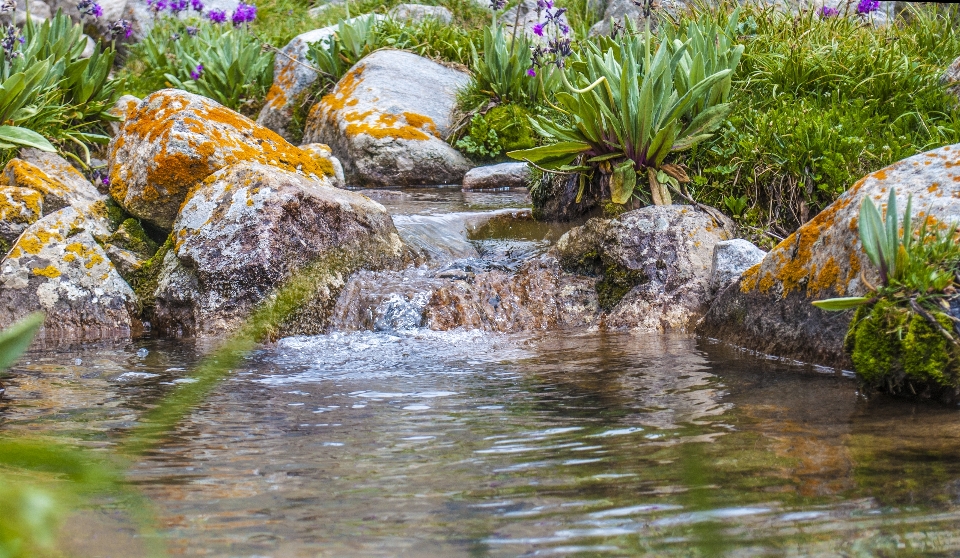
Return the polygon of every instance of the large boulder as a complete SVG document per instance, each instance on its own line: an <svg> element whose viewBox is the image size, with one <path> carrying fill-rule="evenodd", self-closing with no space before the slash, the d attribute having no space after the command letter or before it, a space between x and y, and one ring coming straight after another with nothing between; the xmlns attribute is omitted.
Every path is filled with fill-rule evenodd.
<svg viewBox="0 0 960 558"><path fill-rule="evenodd" d="M609 328L627 328L646 331L691 330L706 311L711 300L710 277L713 252L718 243L733 238L734 226L731 221L714 210L708 212L691 206L672 205L668 206L650 206L627 212L614 219L593 218L581 227L573 229L559 239L555 247L560 263L566 270L600 277L596 287L599 305L608 312L603 323Z"/></svg>
<svg viewBox="0 0 960 558"><path fill-rule="evenodd" d="M274 131L289 141L293 141L297 139L289 128L298 104L304 101L304 97L318 81L318 74L314 69L314 64L307 55L310 44L328 41L337 32L339 24L305 32L295 37L274 57L274 76L273 83L266 97L264 106L258 116L257 123ZM366 14L345 21L349 23L368 18L382 19L382 15Z"/></svg>
<svg viewBox="0 0 960 558"><path fill-rule="evenodd" d="M253 307L266 299L286 280L310 265L314 268L310 279L317 290L309 303L279 331L286 333L319 334L325 327L337 295L351 272L362 267L381 268L399 264L403 245L390 218L383 206L359 194L327 186L299 174L247 161L224 169L208 177L186 200L173 229L174 248L165 255L156 296L155 326L170 334L219 334L237 329L249 315Z"/></svg>
<svg viewBox="0 0 960 558"><path fill-rule="evenodd" d="M32 189L0 185L0 248L4 253L27 227L41 218L43 211L43 199L40 193Z"/></svg>
<svg viewBox="0 0 960 558"><path fill-rule="evenodd" d="M290 144L273 132L205 97L173 89L166 89L154 93L145 98L127 118L109 148L109 175L111 196L128 212L163 229L170 229L189 190L220 169L239 162L250 161L301 174L324 183L334 173L331 165Z"/></svg>
<svg viewBox="0 0 960 558"><path fill-rule="evenodd" d="M442 139L450 131L457 91L469 82L468 74L441 65L412 53L395 50L380 50L358 62L337 85L334 90L311 109L304 136L304 143L320 142L330 146L343 165L348 183L373 186L459 183L471 166L468 161Z"/></svg>
<svg viewBox="0 0 960 558"><path fill-rule="evenodd" d="M39 220L26 229L0 264L0 323L9 324L33 312L45 312L44 330L47 336L91 339L130 335L139 325L135 317L134 293L119 275L106 255L86 228L89 224L73 207L66 207Z"/></svg>
<svg viewBox="0 0 960 558"><path fill-rule="evenodd" d="M746 271L735 284L722 292L711 307L699 329L702 334L765 353L830 366L848 367L850 363L843 349L843 341L853 312L826 312L811 305L814 300L843 296L860 296L867 292L863 279L874 285L878 284L878 272L862 252L858 232L858 215L862 201L868 196L879 204L884 202L891 188L896 188L899 208L904 208L908 197L912 195L914 214L945 223L960 221L960 199L956 195L960 182L960 144L941 148L911 157L861 179L832 204L769 252L760 263Z"/></svg>
<svg viewBox="0 0 960 558"><path fill-rule="evenodd" d="M960 102L960 57L957 57L941 76L941 84L947 86L947 90L956 97Z"/></svg>

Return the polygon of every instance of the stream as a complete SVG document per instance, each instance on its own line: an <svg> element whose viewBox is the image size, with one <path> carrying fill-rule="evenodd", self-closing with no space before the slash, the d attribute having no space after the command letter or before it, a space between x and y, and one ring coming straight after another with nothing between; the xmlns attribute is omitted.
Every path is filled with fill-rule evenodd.
<svg viewBox="0 0 960 558"><path fill-rule="evenodd" d="M331 334L286 338L255 351L160 447L144 456L129 473L129 480L149 499L170 555L230 557L397 556L892 556L960 553L960 429L955 408L859 395L853 378L804 365L763 357L690 335L574 330L503 334L471 330L433 331L422 327L419 314L431 285L481 269L510 269L546 248L564 231L517 219L529 202L525 191L482 193L426 189L366 192L389 208L402 235L429 263L401 272L360 274L338 303ZM33 349L15 366L1 409L6 432L57 434L91 447L109 447L148 407L177 386L210 348L208 341L149 338ZM145 552L128 515L108 502L70 517L63 534L63 547L75 556L137 556Z"/></svg>

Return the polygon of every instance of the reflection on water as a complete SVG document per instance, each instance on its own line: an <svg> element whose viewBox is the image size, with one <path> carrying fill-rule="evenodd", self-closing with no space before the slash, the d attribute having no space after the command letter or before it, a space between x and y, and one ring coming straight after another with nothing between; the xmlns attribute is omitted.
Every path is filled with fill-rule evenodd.
<svg viewBox="0 0 960 558"><path fill-rule="evenodd" d="M129 477L155 504L173 555L265 556L770 555L895 556L910 552L960 553L960 431L955 410L888 400L865 401L857 396L853 381L747 355L691 337L600 333L557 333L536 337L412 330L396 332L355 332L286 339L253 355L168 441L137 464ZM192 367L203 348L183 341L149 341L32 352L18 368L3 408L5 430L56 432L94 446L107 445ZM68 538L83 539L79 555L92 554L130 529L114 520L73 522Z"/></svg>

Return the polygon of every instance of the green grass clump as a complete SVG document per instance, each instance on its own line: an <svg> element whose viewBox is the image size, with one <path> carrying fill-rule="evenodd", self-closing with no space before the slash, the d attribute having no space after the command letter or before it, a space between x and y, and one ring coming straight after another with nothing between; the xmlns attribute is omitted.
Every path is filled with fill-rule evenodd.
<svg viewBox="0 0 960 558"><path fill-rule="evenodd" d="M919 152L960 141L960 109L938 80L944 69L960 51L960 28L956 25L957 8L912 7L891 25L875 28L855 18L840 17L821 19L811 11L792 16L770 9L745 6L739 30L746 47L733 89L734 109L727 124L715 138L696 147L684 161L690 168L698 200L726 209L742 200L742 222L784 236L832 202L862 176Z"/></svg>

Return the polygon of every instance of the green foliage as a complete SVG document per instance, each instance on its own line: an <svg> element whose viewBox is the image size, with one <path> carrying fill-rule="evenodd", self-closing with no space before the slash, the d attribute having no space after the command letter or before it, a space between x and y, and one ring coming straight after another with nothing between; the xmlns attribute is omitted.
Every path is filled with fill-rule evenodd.
<svg viewBox="0 0 960 558"><path fill-rule="evenodd" d="M320 72L322 79L326 81L326 87L331 86L341 79L356 62L376 49L376 36L374 32L377 26L377 19L371 15L340 22L334 35L327 39L308 44L307 56Z"/></svg>
<svg viewBox="0 0 960 558"><path fill-rule="evenodd" d="M730 41L711 42L709 38L721 33L719 25L707 21L689 23L687 34L701 38L660 42L654 55L655 40L650 33L624 33L614 39L602 37L584 45L582 51L573 55L572 62L562 76L569 92L557 93L556 98L567 121L557 122L547 116L534 121L534 128L544 137L571 147L564 156L537 148L507 154L514 158L531 161L549 170L593 172L595 168L610 176L611 199L615 203L624 204L633 197L638 171L647 174L653 204L670 204L671 199L665 183L675 183L683 175L678 172L664 173L666 158L671 153L685 150L708 138L731 110L726 98L730 87L724 85L733 72L730 68L719 69L723 63L735 63L737 47ZM717 53L691 51L692 48L727 50ZM736 28L737 12L731 16L729 25ZM576 158L581 163L572 165Z"/></svg>
<svg viewBox="0 0 960 558"><path fill-rule="evenodd" d="M960 142L960 108L939 83L940 74L960 50L960 32L955 23L957 7L914 4L907 8L907 17L882 27L863 25L855 18L818 18L811 10L795 16L747 4L740 30L745 48L731 94L738 100L727 124L716 137L694 148L684 162L693 170L699 201L719 206L725 196L746 197L752 209L743 215L745 222L784 236L831 203L860 177L906 157L945 144Z"/></svg>
<svg viewBox="0 0 960 558"><path fill-rule="evenodd" d="M456 147L478 160L491 160L501 157L504 151L532 148L536 143L529 126L529 112L520 105L511 104L496 106L484 115L476 114L472 117L467 134L456 142Z"/></svg>
<svg viewBox="0 0 960 558"><path fill-rule="evenodd" d="M407 50L422 56L446 63L452 63L467 66L471 60L473 45L479 37L479 31L469 30L459 26L446 24L430 17L419 22L400 22L388 19L381 22L377 27L374 41L378 48L386 47Z"/></svg>
<svg viewBox="0 0 960 558"><path fill-rule="evenodd" d="M204 20L181 20L170 17L160 19L143 41L133 46L131 56L140 63L134 63L131 68L141 71L136 82L137 93L143 95L168 86L172 86L211 98L229 108L251 114L258 111L273 79L273 53L264 49L261 41L246 29L214 24ZM197 30L195 36L187 32L188 25Z"/></svg>
<svg viewBox="0 0 960 558"><path fill-rule="evenodd" d="M89 162L88 143L106 143L110 138L102 133L104 121L111 118L106 113L113 105L119 94L117 81L109 78L115 55L113 48L97 46L89 59L80 57L87 44L81 27L59 12L52 18L38 25L28 18L22 32L24 42L18 50L19 56L0 59L0 132L0 149L11 149L17 146L28 146L50 151L55 151L54 144L65 150L75 150L81 154L85 162ZM0 161L10 158L8 152Z"/></svg>

